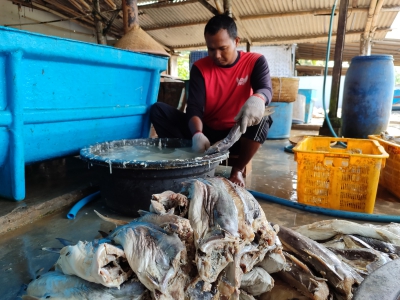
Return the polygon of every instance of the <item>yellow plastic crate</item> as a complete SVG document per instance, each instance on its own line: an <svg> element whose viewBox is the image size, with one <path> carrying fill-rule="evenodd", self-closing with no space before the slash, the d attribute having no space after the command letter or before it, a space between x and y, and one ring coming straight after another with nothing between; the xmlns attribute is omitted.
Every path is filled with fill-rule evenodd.
<svg viewBox="0 0 400 300"><path fill-rule="evenodd" d="M380 170L384 167L386 158L389 156L381 145L377 141L369 139L356 139L321 137L306 137L293 148L298 166L297 171L298 180L297 187L298 201L299 203L333 209L369 213L373 213L377 189L379 180ZM347 148L343 148L336 143L343 142L347 144Z"/></svg>
<svg viewBox="0 0 400 300"><path fill-rule="evenodd" d="M389 157L386 162L386 165L384 169L381 173L379 183L393 194L400 199L400 190L399 186L400 182L399 177L400 179L400 145L395 143L383 140L380 136L370 135L369 138L378 141L389 155Z"/></svg>

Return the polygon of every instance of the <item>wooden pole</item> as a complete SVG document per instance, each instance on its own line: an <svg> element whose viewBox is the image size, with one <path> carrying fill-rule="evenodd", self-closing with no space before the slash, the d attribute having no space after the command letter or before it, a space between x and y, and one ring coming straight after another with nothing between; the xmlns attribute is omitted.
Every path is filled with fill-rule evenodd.
<svg viewBox="0 0 400 300"><path fill-rule="evenodd" d="M232 17L232 1L230 0L224 0L224 13L230 17Z"/></svg>
<svg viewBox="0 0 400 300"><path fill-rule="evenodd" d="M372 0L369 8L367 21L365 27L364 32L361 37L360 42L360 54L363 55L370 55L371 53L371 43L376 27L377 19L380 12L382 8L384 0Z"/></svg>
<svg viewBox="0 0 400 300"><path fill-rule="evenodd" d="M330 102L329 111L329 118L333 119L337 118L338 103L340 86L340 78L342 71L343 52L345 40L345 36L347 20L347 15L349 0L341 0L340 2L338 26L336 38L335 50L334 59L334 64L332 74L332 81Z"/></svg>
<svg viewBox="0 0 400 300"><path fill-rule="evenodd" d="M339 130L341 127L341 120L337 116L338 105L340 86L340 81L342 70L343 53L345 38L349 0L341 0L339 10L339 17L336 38L334 60L334 66L332 72L332 80L330 102L328 115L332 126L339 136ZM327 125L325 120L323 125L324 129L328 129L328 125ZM332 134L328 134L329 136Z"/></svg>
<svg viewBox="0 0 400 300"><path fill-rule="evenodd" d="M94 9L95 9L94 13L94 17L96 32L97 40L98 44L101 44L106 45L107 43L106 39L103 33L103 25L101 21L101 19L99 15L100 11L100 7L99 0L93 0Z"/></svg>
<svg viewBox="0 0 400 300"><path fill-rule="evenodd" d="M214 0L216 7L217 10L219 14L223 14L224 13L224 9L223 5L220 0Z"/></svg>
<svg viewBox="0 0 400 300"><path fill-rule="evenodd" d="M250 52L251 50L251 45L248 41L246 44L246 52Z"/></svg>
<svg viewBox="0 0 400 300"><path fill-rule="evenodd" d="M139 26L138 11L137 0L122 0L123 17L124 23L124 32L125 34L134 27Z"/></svg>

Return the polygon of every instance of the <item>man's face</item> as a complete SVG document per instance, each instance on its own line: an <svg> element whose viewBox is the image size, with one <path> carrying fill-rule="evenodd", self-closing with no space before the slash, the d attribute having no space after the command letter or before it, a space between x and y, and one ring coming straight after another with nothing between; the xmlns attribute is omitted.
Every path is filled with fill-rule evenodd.
<svg viewBox="0 0 400 300"><path fill-rule="evenodd" d="M239 38L232 39L229 35L227 29L220 29L215 35L211 35L207 33L205 35L205 39L208 50L208 56L210 56L216 65L220 66L224 66L229 65L234 63L237 57L237 52L236 48L239 41Z"/></svg>

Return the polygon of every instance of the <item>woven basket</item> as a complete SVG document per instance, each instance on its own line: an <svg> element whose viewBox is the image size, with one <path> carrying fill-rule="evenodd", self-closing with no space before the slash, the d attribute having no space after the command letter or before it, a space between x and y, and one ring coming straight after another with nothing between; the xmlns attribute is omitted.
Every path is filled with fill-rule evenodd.
<svg viewBox="0 0 400 300"><path fill-rule="evenodd" d="M292 102L296 101L297 96L298 92L299 82L299 78L291 77L271 77L273 93L272 102Z"/></svg>

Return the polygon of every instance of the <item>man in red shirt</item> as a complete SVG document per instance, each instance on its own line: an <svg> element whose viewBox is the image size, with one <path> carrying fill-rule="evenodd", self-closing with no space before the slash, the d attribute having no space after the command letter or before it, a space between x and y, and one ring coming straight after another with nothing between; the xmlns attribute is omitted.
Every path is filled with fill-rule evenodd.
<svg viewBox="0 0 400 300"><path fill-rule="evenodd" d="M233 165L229 180L241 186L245 185L242 173L245 167L266 139L268 130L272 123L272 119L268 116L264 117L265 108L270 102L272 98L272 88L268 65L264 56L260 54L238 51L237 46L239 42L236 25L233 19L225 15L218 15L210 19L205 28L204 35L208 51L208 56L195 62L190 73L189 94L187 102L186 114L174 108L163 103L156 103L151 107L150 118L159 137L163 137L192 139L192 146L195 151L203 152L212 144L226 137L232 127L238 121L242 134L240 140L233 145L229 152L239 155L237 162Z"/></svg>

